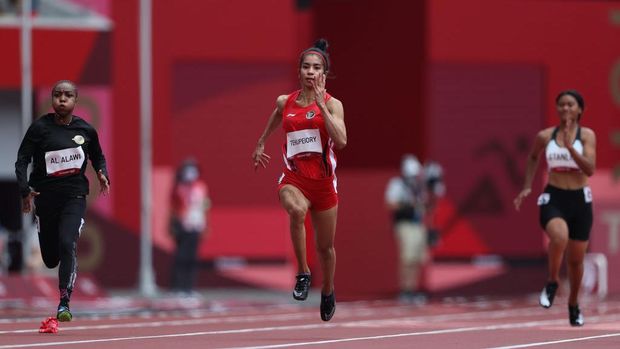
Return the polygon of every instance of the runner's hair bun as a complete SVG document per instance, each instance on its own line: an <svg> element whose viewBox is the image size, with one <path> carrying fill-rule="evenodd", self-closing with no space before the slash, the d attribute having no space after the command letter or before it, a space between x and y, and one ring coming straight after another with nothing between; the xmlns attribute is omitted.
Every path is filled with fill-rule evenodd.
<svg viewBox="0 0 620 349"><path fill-rule="evenodd" d="M326 53L327 50L329 45L326 39L320 38L314 43L314 47L319 49Z"/></svg>

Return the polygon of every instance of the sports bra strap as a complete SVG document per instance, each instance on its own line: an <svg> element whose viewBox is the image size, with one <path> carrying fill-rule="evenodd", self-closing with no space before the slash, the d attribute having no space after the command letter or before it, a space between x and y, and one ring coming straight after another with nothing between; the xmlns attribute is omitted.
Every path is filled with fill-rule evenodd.
<svg viewBox="0 0 620 349"><path fill-rule="evenodd" d="M555 128L552 133L551 138L553 140L557 139L556 138L557 133L559 129L559 127L555 127Z"/></svg>
<svg viewBox="0 0 620 349"><path fill-rule="evenodd" d="M551 136L551 139L554 140L556 139L557 134L559 130L559 127L555 127ZM582 127L578 126L575 140L581 140L581 128Z"/></svg>

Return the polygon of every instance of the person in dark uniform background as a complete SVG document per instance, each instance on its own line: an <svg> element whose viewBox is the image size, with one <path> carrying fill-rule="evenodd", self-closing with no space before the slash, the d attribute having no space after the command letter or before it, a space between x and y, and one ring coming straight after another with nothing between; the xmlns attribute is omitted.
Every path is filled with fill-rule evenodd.
<svg viewBox="0 0 620 349"><path fill-rule="evenodd" d="M580 126L580 122L585 106L583 97L576 90L567 90L559 93L555 100L557 112L560 119L560 125L541 130L537 135L534 144L528 157L523 189L514 200L515 209L519 210L522 200L530 194L540 155L544 151L548 166L548 181L543 193L537 198L540 209L540 223L549 238L548 257L549 279L540 295L539 304L545 308L551 307L558 287L560 267L566 250L570 292L568 301L569 321L572 326L583 326L584 319L578 304L578 299L584 268L584 261L593 222L592 193L588 183L588 177L592 176L595 170L596 148L596 136L592 129Z"/></svg>
<svg viewBox="0 0 620 349"><path fill-rule="evenodd" d="M59 321L70 321L72 317L69 305L77 274L77 242L84 224L84 216L86 205L86 197L89 193L89 187L86 175L87 161L90 160L97 174L101 194L107 195L110 189L110 185L105 158L99 142L97 131L83 119L72 114L78 99L78 87L71 81L61 80L52 87L52 105L54 112L42 116L33 122L27 131L19 147L15 169L17 179L22 199L22 212L29 213L34 209L37 222L39 242L44 263L50 269L58 266L60 298L56 316ZM27 181L27 167L33 161L32 173Z"/></svg>

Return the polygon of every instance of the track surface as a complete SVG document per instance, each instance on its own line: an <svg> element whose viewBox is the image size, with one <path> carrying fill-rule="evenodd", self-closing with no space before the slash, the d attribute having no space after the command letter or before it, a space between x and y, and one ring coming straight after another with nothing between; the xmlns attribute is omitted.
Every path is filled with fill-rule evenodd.
<svg viewBox="0 0 620 349"><path fill-rule="evenodd" d="M339 302L334 320L327 322L320 321L317 304L310 301L297 304L284 299L281 304L275 303L197 306L187 305L184 309L128 310L124 312L83 309L75 310L75 319L70 323L61 323L59 334L39 334L37 330L41 320L50 315L42 311L28 312L5 308L0 311L0 348L133 348L137 349L166 348L234 348L238 349L279 348L420 348L619 348L620 344L620 299L601 301L590 300L582 303L586 324L582 329L569 326L565 299L558 299L550 310L539 307L534 296L517 299L443 299L420 305L402 304L390 301L360 302ZM116 304L119 309L130 309L126 305Z"/></svg>

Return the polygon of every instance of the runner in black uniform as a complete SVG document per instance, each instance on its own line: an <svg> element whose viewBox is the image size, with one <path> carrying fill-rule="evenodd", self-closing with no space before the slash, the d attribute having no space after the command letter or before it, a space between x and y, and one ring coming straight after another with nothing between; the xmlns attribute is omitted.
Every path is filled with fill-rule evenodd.
<svg viewBox="0 0 620 349"><path fill-rule="evenodd" d="M60 300L57 312L58 321L69 321L73 318L69 308L69 302L76 278L77 263L76 252L77 243L84 221L84 215L89 187L85 173L89 157L97 174L102 194L109 193L109 183L105 158L101 148L96 130L84 120L72 114L77 101L78 93L76 85L70 81L63 80L56 83L52 90L52 105L55 112L44 115L32 123L22 141L18 153L15 169L22 198L22 212L27 213L32 210L32 199L34 198L35 213L37 220L39 241L43 260L48 269L59 265L59 278ZM34 166L28 182L27 178L27 167L32 160Z"/></svg>

